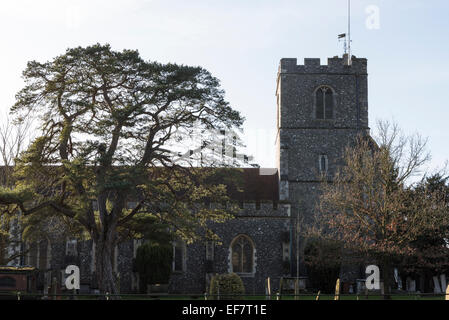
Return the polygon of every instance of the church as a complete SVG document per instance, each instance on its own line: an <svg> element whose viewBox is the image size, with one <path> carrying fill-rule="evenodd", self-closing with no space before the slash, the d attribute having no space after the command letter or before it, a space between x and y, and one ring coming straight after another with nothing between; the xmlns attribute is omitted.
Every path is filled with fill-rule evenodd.
<svg viewBox="0 0 449 320"><path fill-rule="evenodd" d="M273 289L277 289L281 277L307 277L307 272L301 262L303 257L296 257L295 252L302 252L301 245L302 241L298 241L301 250L296 250L295 232L297 216L302 217L302 223L310 222L318 200L321 180L320 176L324 174L330 181L338 166L342 164L342 158L345 147L360 134L369 134L368 119L368 104L367 59L346 56L329 58L326 64L322 65L319 59L304 59L304 64L298 64L297 58L281 58L276 80L277 114L276 156L277 168L271 169L244 169L245 189L245 198L241 211L236 219L221 225L217 225L216 229L222 240L221 246L195 244L179 251L183 256L175 273L172 277L171 286L173 291L203 292L206 287L206 279L209 274L232 272L239 274L243 281L248 294L265 292L265 280L270 277ZM297 259L300 266L295 266Z"/></svg>
<svg viewBox="0 0 449 320"><path fill-rule="evenodd" d="M225 223L216 224L212 227L221 240L220 244L212 242L199 242L189 245L179 241L173 244L173 268L169 286L169 293L181 293L201 294L207 291L209 280L215 274L234 272L242 278L247 294L265 294L265 280L270 277L273 291L278 290L279 282L282 277L293 277L300 276L302 280L307 280L307 271L304 267L301 256L296 256L296 252L302 252L302 241L295 238L296 218L301 217L301 223L308 223L313 216L320 192L320 176L324 175L330 180L341 163L344 149L359 134L369 134L368 119L368 108L367 59L346 56L329 58L326 65L316 58L306 58L302 64L295 58L282 58L280 62L274 87L277 100L276 133L276 168L245 168L241 172L244 183L243 193L239 197L240 209L235 218ZM70 240L63 243L56 233L53 239L49 239L32 248L19 264L33 266L40 270L37 281L39 287L47 287L55 276L64 286L64 269L69 264L77 264L80 268L82 292L95 292L95 267L92 241L82 241ZM133 265L139 241L135 240L118 244L114 256L114 270L119 276L121 293L138 292L138 276ZM303 281L303 286L307 286L307 281Z"/></svg>

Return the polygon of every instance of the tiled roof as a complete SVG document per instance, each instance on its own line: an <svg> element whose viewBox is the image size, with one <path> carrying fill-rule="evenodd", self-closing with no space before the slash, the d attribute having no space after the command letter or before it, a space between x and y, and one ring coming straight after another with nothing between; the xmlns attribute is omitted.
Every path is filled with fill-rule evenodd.
<svg viewBox="0 0 449 320"><path fill-rule="evenodd" d="M230 190L230 196L235 199L241 201L279 201L279 181L277 169L253 168L244 168L240 174L242 177L242 192L236 194L235 190Z"/></svg>
<svg viewBox="0 0 449 320"><path fill-rule="evenodd" d="M220 184L225 184L227 187L229 195L232 199L245 202L248 201L279 201L279 181L277 169L267 168L218 168L219 174L213 174L213 183ZM162 170L170 170L167 168L156 168ZM0 166L0 173L5 167ZM209 170L212 168L202 168L202 170ZM236 180L239 186L238 188L235 186Z"/></svg>

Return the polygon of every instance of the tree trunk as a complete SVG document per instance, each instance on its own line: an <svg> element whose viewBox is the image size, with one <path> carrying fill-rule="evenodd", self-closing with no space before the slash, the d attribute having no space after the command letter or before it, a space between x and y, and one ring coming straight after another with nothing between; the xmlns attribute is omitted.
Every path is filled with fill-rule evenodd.
<svg viewBox="0 0 449 320"><path fill-rule="evenodd" d="M391 289L390 291L391 283L391 269L389 263L384 261L382 269L383 269L383 272L382 272L384 283L383 281L384 289L384 296L383 296L385 300L390 300L391 298Z"/></svg>
<svg viewBox="0 0 449 320"><path fill-rule="evenodd" d="M100 239L94 240L96 247L96 266L98 285L101 293L103 294L107 293L112 294L119 294L119 292L116 281L116 277L113 271L114 243L115 236L115 231L109 230L103 234L100 234Z"/></svg>

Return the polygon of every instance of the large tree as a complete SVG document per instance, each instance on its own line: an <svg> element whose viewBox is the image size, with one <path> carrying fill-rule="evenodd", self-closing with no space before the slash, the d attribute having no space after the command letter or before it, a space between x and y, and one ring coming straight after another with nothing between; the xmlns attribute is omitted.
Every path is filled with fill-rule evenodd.
<svg viewBox="0 0 449 320"><path fill-rule="evenodd" d="M412 255L406 257L403 262L403 270L405 274L409 274L413 276L420 275L424 275L433 276L449 272L449 219L443 219L438 221L429 221L426 228L422 228L421 231L411 243L412 247L415 249ZM424 201L431 201L437 203L433 208L442 210L443 214L449 217L449 190L448 177L444 177L441 173L436 173L423 179L414 187L409 189L409 199L410 203L414 203L414 207L418 206L418 211L420 204Z"/></svg>
<svg viewBox="0 0 449 320"><path fill-rule="evenodd" d="M394 266L399 265L405 258L415 255L417 248L413 244L421 235L448 225L449 219L445 205L437 192L415 193L412 202L410 196L410 178L419 172L420 168L430 158L425 150L426 140L417 135L406 136L401 133L397 126L386 122L379 122L377 142L368 136L361 135L353 145L347 147L344 158L344 164L335 176L332 183L324 182L319 214L317 218L319 232L323 237L339 241L344 248L345 255L350 252L354 262L361 261L379 264L384 279L385 293L389 293Z"/></svg>
<svg viewBox="0 0 449 320"><path fill-rule="evenodd" d="M118 293L112 266L113 249L122 235L132 235L135 227L140 227L149 220L158 219L170 225L173 231L191 241L202 235L212 236L207 224L211 221L222 221L230 216L227 206L203 206L205 200L222 204L228 200L225 185L214 182L217 170L196 168L190 160L195 154L194 150L204 151L204 147L212 145L213 130L227 130L240 129L244 119L225 100L218 80L203 68L146 61L134 50L112 51L110 45L98 45L74 48L48 62L30 61L22 74L27 84L16 96L17 101L10 111L19 120L36 114L40 122L41 133L19 160L15 173L19 182L12 189L0 193L0 203L18 206L25 215L58 215L86 232L96 244L96 267L100 290L104 292ZM199 150L184 142L195 132L200 132L202 141ZM210 166L216 157L211 157L206 164ZM220 153L219 158L225 157L229 153ZM198 152L202 162L204 152ZM126 206L129 201L135 202L132 206Z"/></svg>

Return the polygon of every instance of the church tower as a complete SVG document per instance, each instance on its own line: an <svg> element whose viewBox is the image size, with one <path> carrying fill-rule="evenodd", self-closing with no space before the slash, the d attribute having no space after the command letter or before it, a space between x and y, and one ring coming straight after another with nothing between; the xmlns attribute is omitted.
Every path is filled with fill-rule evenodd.
<svg viewBox="0 0 449 320"><path fill-rule="evenodd" d="M320 182L319 176L324 173L330 181L341 163L345 147L360 133L369 133L368 122L368 105L367 60L353 56L351 60L346 56L329 58L327 65L320 65L320 59L312 59L306 58L303 65L297 65L297 58L287 58L281 59L277 77L277 137L276 141L278 168L280 183L280 200L291 204L291 216L296 217L298 213L307 221L312 215L319 196Z"/></svg>

